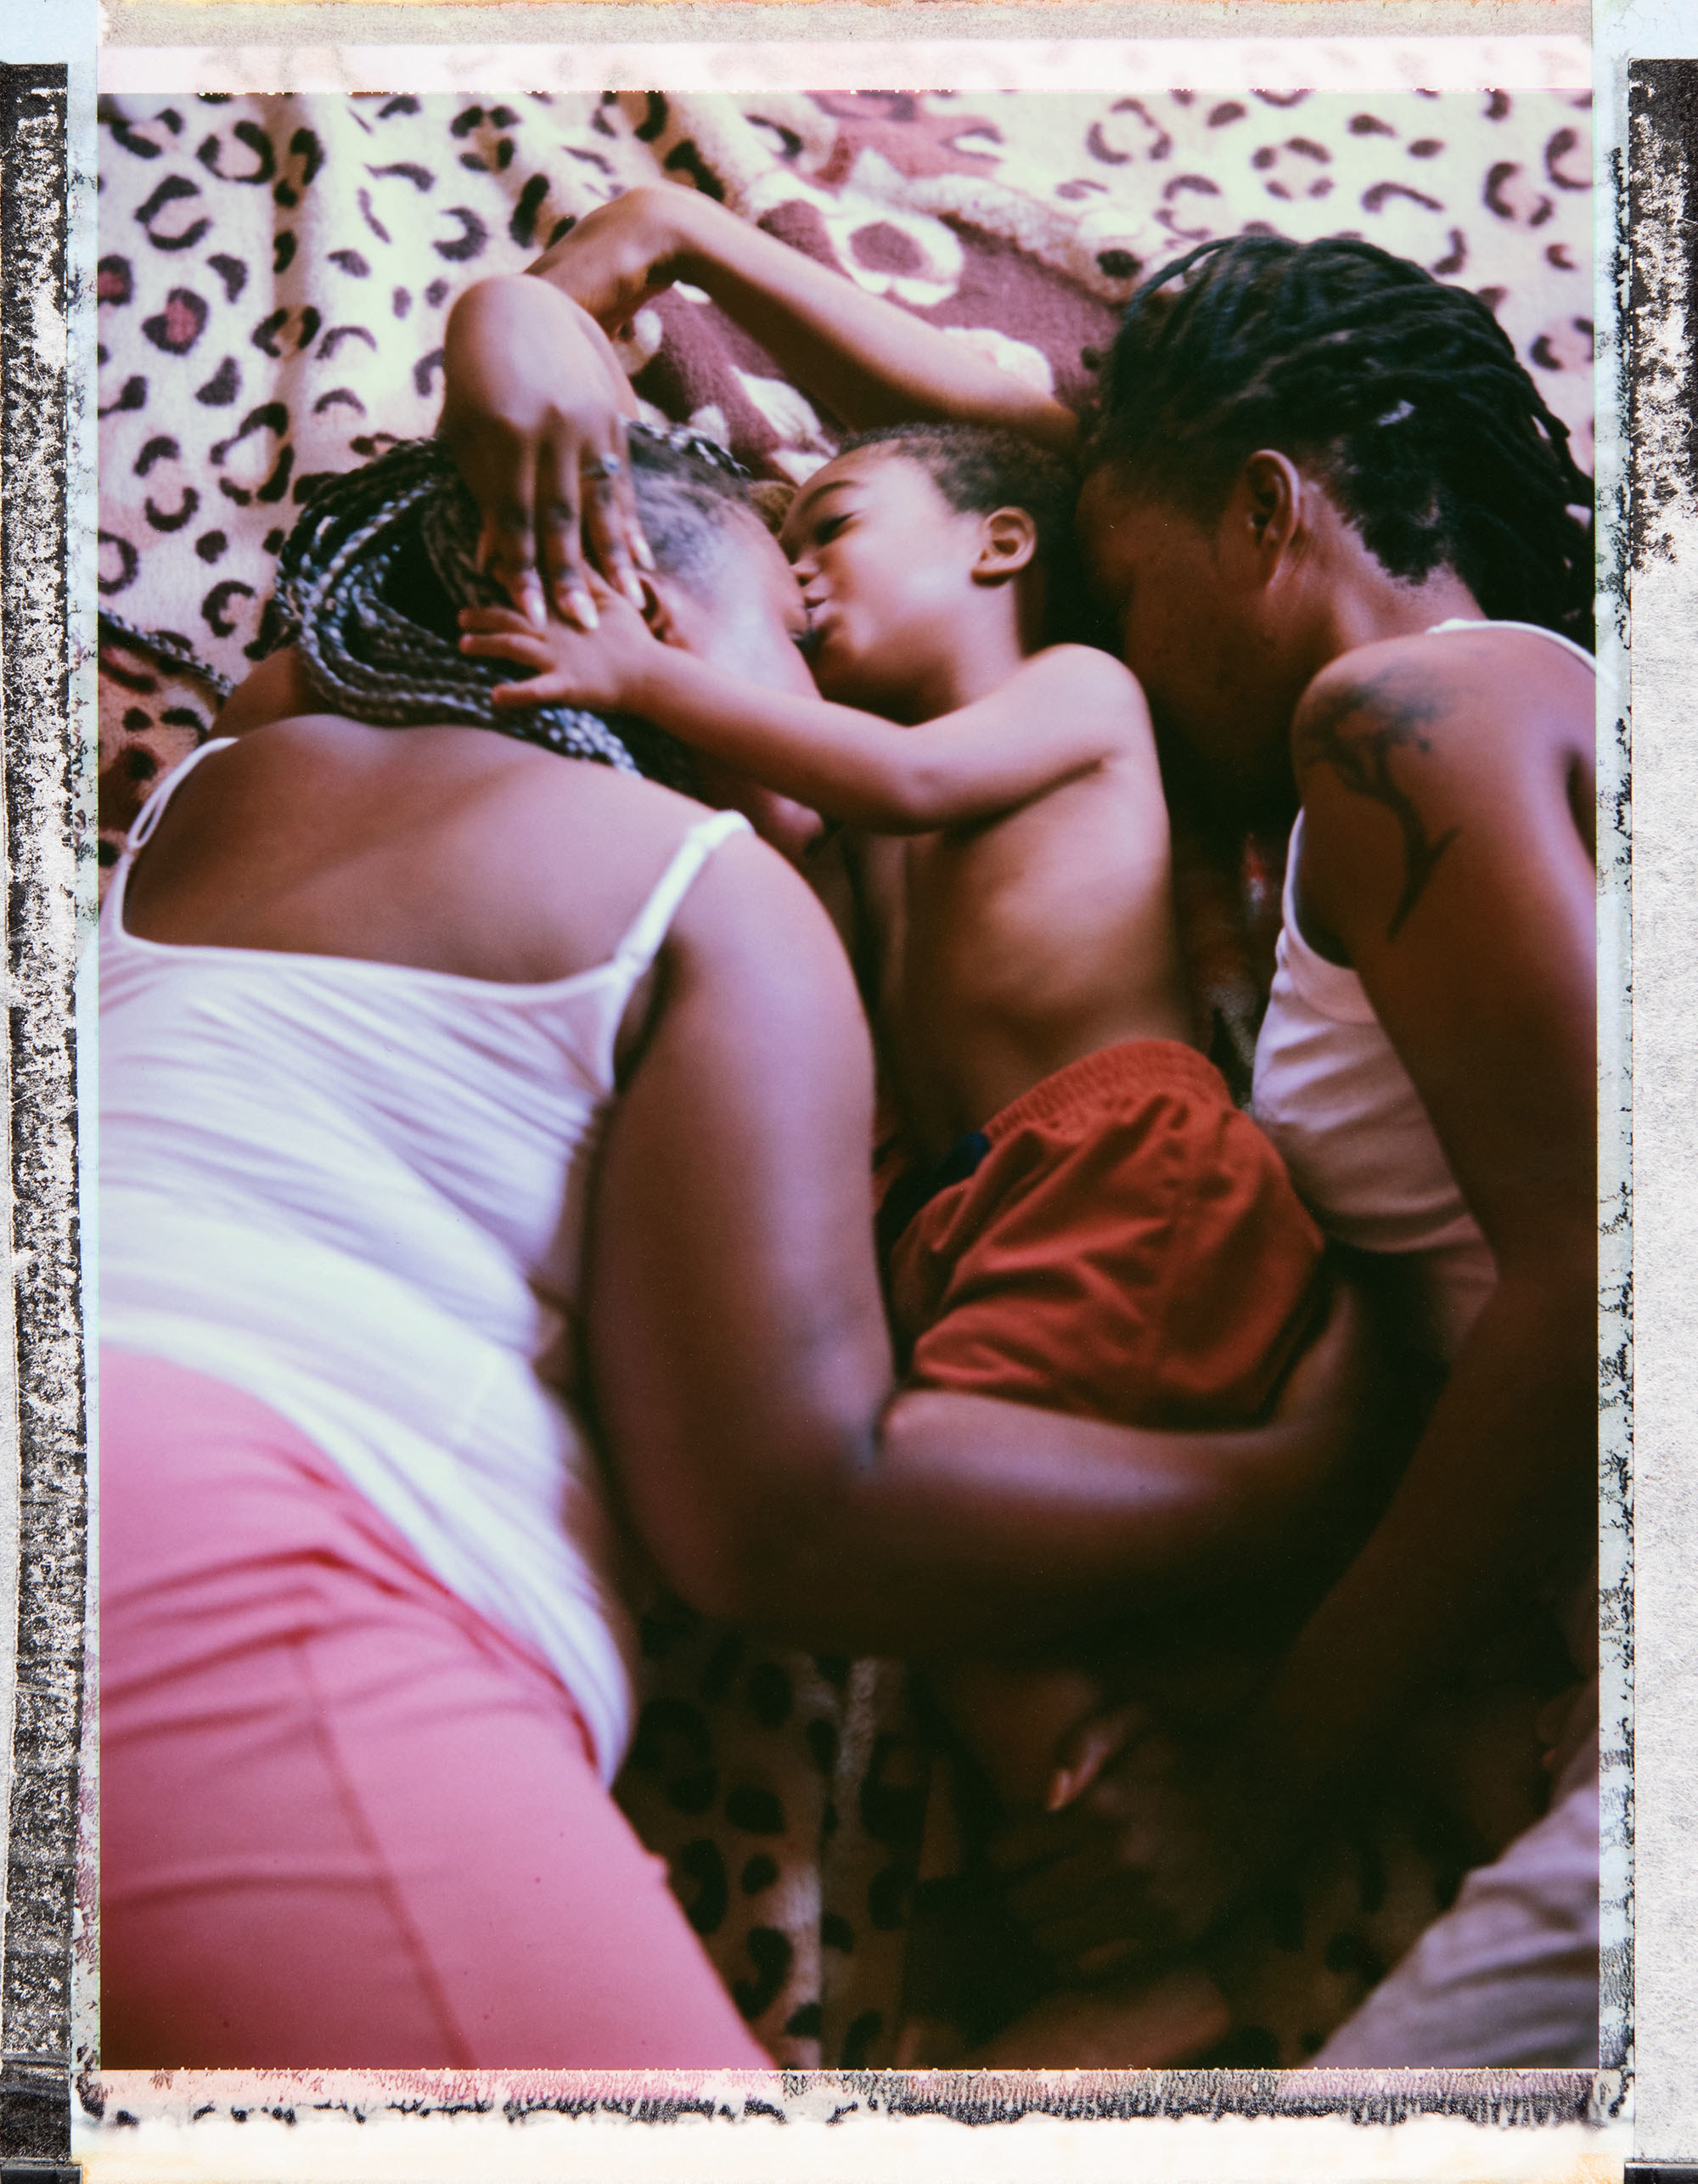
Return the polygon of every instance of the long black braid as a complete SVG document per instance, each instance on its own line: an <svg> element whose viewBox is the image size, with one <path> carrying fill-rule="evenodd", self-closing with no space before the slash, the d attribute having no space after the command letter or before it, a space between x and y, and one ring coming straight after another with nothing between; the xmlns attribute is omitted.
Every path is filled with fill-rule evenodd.
<svg viewBox="0 0 1698 2184"><path fill-rule="evenodd" d="M1417 582L1441 566L1455 570L1490 617L1536 622L1591 645L1594 586L1590 516L1592 486L1570 455L1567 429L1544 403L1487 307L1477 297L1363 241L1333 238L1304 245L1259 234L1204 244L1144 283L1129 302L1105 376L1104 404L1091 454L1202 514L1217 513L1243 459L1262 446L1313 464L1370 550L1392 575Z"/></svg>
<svg viewBox="0 0 1698 2184"><path fill-rule="evenodd" d="M509 664L469 658L458 650L458 610L471 604L506 604L505 594L476 570L479 511L441 442L402 442L362 468L327 481L314 495L284 544L277 564L274 641L297 645L309 679L329 710L385 727L447 723L484 727L689 791L694 783L691 753L671 735L628 717L612 722L579 708L553 705L510 711L494 707L489 693L519 675ZM749 509L740 465L698 434L633 425L627 438L645 530L663 569L683 577L734 508Z"/></svg>

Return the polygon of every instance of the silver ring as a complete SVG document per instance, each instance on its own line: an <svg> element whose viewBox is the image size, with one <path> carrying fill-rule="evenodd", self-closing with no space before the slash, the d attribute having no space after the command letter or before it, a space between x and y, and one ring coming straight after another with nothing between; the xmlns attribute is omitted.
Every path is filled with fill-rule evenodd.
<svg viewBox="0 0 1698 2184"><path fill-rule="evenodd" d="M598 482L612 482L622 473L623 464L618 455L592 456L582 464L582 472L593 481Z"/></svg>

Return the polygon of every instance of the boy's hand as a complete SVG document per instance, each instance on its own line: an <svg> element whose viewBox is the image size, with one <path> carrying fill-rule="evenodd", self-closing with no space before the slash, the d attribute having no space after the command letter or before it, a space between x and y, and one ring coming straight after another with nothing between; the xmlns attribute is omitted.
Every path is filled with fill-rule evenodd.
<svg viewBox="0 0 1698 2184"><path fill-rule="evenodd" d="M548 703L567 703L603 712L637 710L634 695L657 645L642 616L628 602L591 572L584 578L593 634L553 620L541 628L511 610L492 606L462 611L460 650L469 656L501 660L535 671L528 679L497 686L491 696L498 706L530 706Z"/></svg>

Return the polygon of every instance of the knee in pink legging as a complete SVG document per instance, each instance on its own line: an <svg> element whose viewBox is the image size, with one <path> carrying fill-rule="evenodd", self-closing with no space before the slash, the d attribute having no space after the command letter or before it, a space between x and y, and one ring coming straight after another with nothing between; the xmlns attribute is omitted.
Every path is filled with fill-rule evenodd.
<svg viewBox="0 0 1698 2184"><path fill-rule="evenodd" d="M547 1665L459 1602L321 1453L270 1409L219 1382L145 1358L106 1354L100 1388L102 2053L106 2067L771 2068L707 1962L664 1878L600 1785L578 1710Z"/></svg>

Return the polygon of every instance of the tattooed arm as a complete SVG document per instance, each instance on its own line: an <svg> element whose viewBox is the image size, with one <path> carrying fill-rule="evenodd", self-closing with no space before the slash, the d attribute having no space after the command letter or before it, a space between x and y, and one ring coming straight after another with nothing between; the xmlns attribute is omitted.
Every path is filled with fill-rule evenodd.
<svg viewBox="0 0 1698 2184"><path fill-rule="evenodd" d="M1363 678L1358 670L1318 678L1296 719L1294 758L1300 789L1318 780L1317 768L1327 768L1347 796L1340 807L1348 832L1353 813L1348 798L1365 798L1395 819L1401 839L1400 887L1385 931L1387 942L1395 938L1418 903L1444 852L1457 839L1458 824L1436 829L1424 803L1433 796L1432 768L1418 762L1433 758L1432 727L1445 716L1445 701L1434 688L1425 661Z"/></svg>
<svg viewBox="0 0 1698 2184"><path fill-rule="evenodd" d="M1596 1536L1596 1230L1595 866L1591 836L1594 686L1584 669L1541 638L1485 631L1477 636L1400 640L1338 663L1313 689L1297 719L1294 744L1305 811L1303 909L1341 943L1415 1085L1464 1196L1493 1250L1499 1276L1383 1522L1298 1644L1268 1718L1295 1775L1326 1774L1389 1719L1406 1694L1463 1655L1510 1587Z"/></svg>
<svg viewBox="0 0 1698 2184"><path fill-rule="evenodd" d="M1039 1941L1062 1960L1116 1939L1144 1944L1198 1934L1263 1864L1286 1847L1338 1780L1386 1747L1423 1690L1465 1656L1511 1595L1567 1556L1583 1565L1596 1525L1596 1219L1594 864L1590 839L1593 692L1586 671L1543 639L1494 631L1453 638L1401 639L1347 655L1311 687L1295 723L1294 751L1304 803L1302 920L1311 943L1354 968L1420 1095L1462 1191L1494 1252L1499 1278L1379 1526L1300 1634L1244 1738L1200 1775L1152 1752L1105 1776L1062 1820L1078 1832L1011 1842L1007 1861L1049 1856L1014 1894Z"/></svg>

